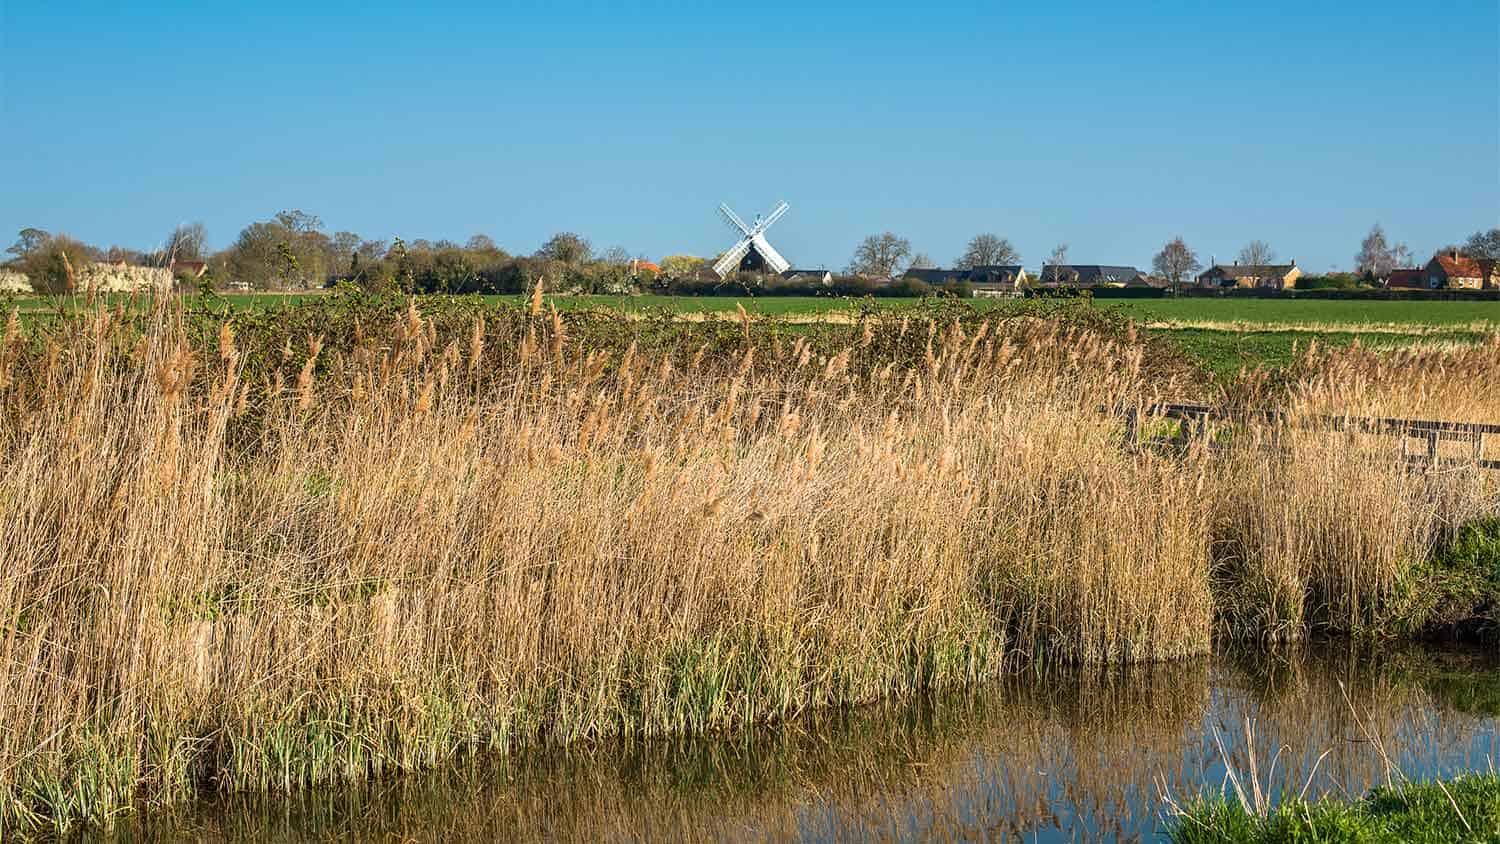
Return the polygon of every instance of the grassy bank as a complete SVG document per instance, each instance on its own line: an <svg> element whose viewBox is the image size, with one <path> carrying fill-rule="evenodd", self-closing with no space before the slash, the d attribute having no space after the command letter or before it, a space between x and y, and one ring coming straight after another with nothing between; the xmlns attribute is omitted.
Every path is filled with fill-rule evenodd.
<svg viewBox="0 0 1500 844"><path fill-rule="evenodd" d="M457 753L620 734L650 736L722 730L922 688L971 684L1037 661L1090 664L1169 659L1207 652L1216 634L1248 641L1294 638L1315 630L1378 633L1425 623L1410 595L1422 566L1465 525L1496 513L1493 480L1469 468L1423 475L1402 468L1385 440L1286 433L1273 460L1247 431L1226 452L1174 455L1121 449L1122 424L1100 409L1215 389L1159 345L1090 309L901 312L809 328L747 316L692 322L465 302L430 308L335 299L299 310L217 316L162 302L143 312L103 308L27 327L12 319L0 347L0 524L7 525L0 602L0 825L24 829L103 821L133 805L179 801L205 790L287 789L439 764ZM1290 385L1246 381L1242 397L1278 401L1295 411L1495 419L1500 342L1461 350L1307 355Z"/></svg>
<svg viewBox="0 0 1500 844"><path fill-rule="evenodd" d="M1492 773L1463 776L1449 781L1414 784L1377 789L1364 799L1351 801L1325 800L1312 802L1286 801L1263 815L1249 811L1239 802L1228 800L1204 802L1192 807L1178 820L1170 839L1179 844L1269 844L1273 842L1344 842L1351 844L1448 844L1452 842L1491 842L1500 839L1500 776Z"/></svg>

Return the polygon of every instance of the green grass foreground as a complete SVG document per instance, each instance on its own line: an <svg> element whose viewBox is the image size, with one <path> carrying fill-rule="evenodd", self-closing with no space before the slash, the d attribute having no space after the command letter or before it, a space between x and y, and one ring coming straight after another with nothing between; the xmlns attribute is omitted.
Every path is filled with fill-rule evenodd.
<svg viewBox="0 0 1500 844"><path fill-rule="evenodd" d="M1222 798L1193 805L1178 820L1170 839L1177 844L1293 844L1427 844L1500 841L1500 775L1488 773L1465 775L1449 781L1377 788L1363 799L1350 802L1329 799L1312 802L1294 801L1283 803L1264 816L1253 814L1237 801Z"/></svg>

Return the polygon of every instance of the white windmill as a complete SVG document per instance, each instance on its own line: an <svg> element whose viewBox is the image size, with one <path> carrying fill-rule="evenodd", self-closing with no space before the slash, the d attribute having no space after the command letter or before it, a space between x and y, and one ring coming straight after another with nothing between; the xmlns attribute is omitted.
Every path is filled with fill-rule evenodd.
<svg viewBox="0 0 1500 844"><path fill-rule="evenodd" d="M789 263L770 246L763 233L789 209L789 205L783 201L765 218L757 216L753 226L748 226L725 204L719 205L719 212L729 226L740 234L741 238L714 263L713 269L721 279L738 269L768 269L776 273L782 273L790 267Z"/></svg>

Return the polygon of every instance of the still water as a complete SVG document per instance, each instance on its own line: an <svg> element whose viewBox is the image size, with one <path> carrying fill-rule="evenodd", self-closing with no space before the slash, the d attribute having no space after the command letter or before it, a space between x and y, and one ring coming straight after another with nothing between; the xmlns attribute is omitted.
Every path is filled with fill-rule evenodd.
<svg viewBox="0 0 1500 844"><path fill-rule="evenodd" d="M1378 652L1324 644L1270 654L1230 654L1189 662L1099 672L1048 672L969 690L844 711L723 737L680 741L609 743L455 762L451 768L350 790L233 797L167 815L142 818L117 830L121 840L684 841L1022 841L1161 840L1172 802L1222 790L1229 766L1249 777L1253 761L1260 787L1319 795L1361 794L1390 777L1427 777L1500 765L1500 660L1492 649L1381 648Z"/></svg>

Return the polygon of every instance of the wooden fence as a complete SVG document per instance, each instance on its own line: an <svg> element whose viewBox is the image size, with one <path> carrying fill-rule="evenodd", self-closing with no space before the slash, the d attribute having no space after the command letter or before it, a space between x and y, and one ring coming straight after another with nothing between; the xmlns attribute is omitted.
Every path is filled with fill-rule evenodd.
<svg viewBox="0 0 1500 844"><path fill-rule="evenodd" d="M1142 418L1164 418L1178 421L1178 434L1172 437L1160 436L1145 440L1144 444L1185 447L1198 442L1211 449L1222 445L1211 438L1211 425L1261 426L1270 429L1273 448L1282 430L1304 430L1379 435L1399 438L1401 459L1412 465L1431 467L1446 465L1470 465L1489 470L1500 470L1500 459L1486 459L1484 448L1487 434L1500 437L1500 425L1443 421L1337 415L1294 415L1278 410L1221 410L1208 405L1169 403L1159 403L1144 408L1133 406L1122 409L1126 424L1126 444L1138 443ZM1462 457L1441 455L1439 445L1445 442L1468 443L1468 456ZM1418 450L1411 449L1413 438L1419 442Z"/></svg>

